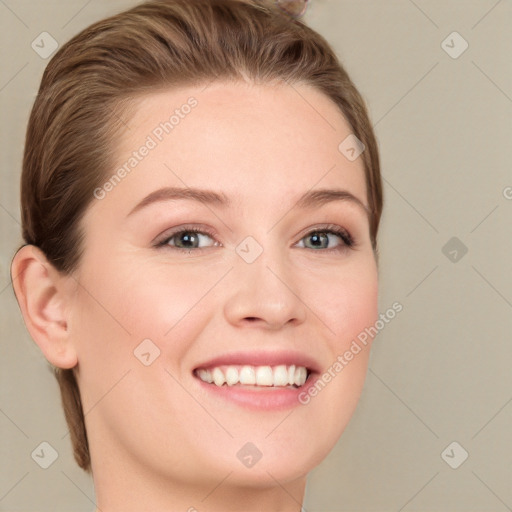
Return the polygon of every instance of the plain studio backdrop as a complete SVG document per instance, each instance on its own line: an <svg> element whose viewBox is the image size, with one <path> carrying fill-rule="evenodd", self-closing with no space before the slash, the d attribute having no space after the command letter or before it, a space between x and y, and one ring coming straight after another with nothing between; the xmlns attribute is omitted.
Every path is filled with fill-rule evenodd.
<svg viewBox="0 0 512 512"><path fill-rule="evenodd" d="M375 341L365 386L355 415L331 455L310 475L304 507L308 512L466 511L512 511L512 373L509 366L512 360L512 68L512 4L506 0L389 0L312 0L304 20L328 39L368 104L381 150L385 205L380 234L380 310L383 314L396 301L404 308L381 329ZM1 129L0 204L1 251L0 256L1 383L0 406L0 510L12 512L89 512L94 509L94 492L91 479L74 462L57 386L40 351L28 335L12 290L9 274L10 261L20 242L19 184L24 138L29 112L53 44L61 45L92 22L137 4L135 0L47 0L0 0L2 64L0 74ZM36 455L45 442L56 450L55 461L45 470Z"/></svg>

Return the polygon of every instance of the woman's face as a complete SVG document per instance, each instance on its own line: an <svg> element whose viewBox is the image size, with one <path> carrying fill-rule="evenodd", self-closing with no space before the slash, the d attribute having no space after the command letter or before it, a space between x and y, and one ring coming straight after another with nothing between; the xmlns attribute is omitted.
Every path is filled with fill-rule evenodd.
<svg viewBox="0 0 512 512"><path fill-rule="evenodd" d="M71 308L70 332L78 354L78 375L95 476L117 479L123 471L142 479L155 474L168 481L218 484L229 475L229 482L272 485L301 478L323 459L336 442L354 411L365 378L370 342L356 353L353 340L377 319L378 274L370 239L363 159L347 158L338 147L352 131L331 100L308 86L215 83L206 88L188 88L156 93L136 100L137 109L115 147L116 167L107 175L112 183L97 190L83 221L86 248L75 278L79 281ZM311 393L307 391L325 374L323 381ZM317 190L346 191L338 195Z"/></svg>

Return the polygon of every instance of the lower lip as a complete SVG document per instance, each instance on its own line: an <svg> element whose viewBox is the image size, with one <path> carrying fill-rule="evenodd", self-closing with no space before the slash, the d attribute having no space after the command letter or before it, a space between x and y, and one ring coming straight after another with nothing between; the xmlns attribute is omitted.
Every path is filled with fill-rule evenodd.
<svg viewBox="0 0 512 512"><path fill-rule="evenodd" d="M220 387L203 381L197 377L194 377L199 383L203 389L231 402L246 408L254 410L273 410L286 409L302 405L299 399L299 394L307 392L308 388L314 385L314 375L311 374L304 385L296 388L267 387L263 386L259 387L250 387L237 385L233 386L224 385Z"/></svg>

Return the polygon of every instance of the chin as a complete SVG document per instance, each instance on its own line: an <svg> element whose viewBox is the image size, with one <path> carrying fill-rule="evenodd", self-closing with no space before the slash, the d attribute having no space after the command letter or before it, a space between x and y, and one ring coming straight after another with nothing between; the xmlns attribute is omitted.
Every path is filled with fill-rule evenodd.
<svg viewBox="0 0 512 512"><path fill-rule="evenodd" d="M242 486L263 487L276 487L276 481L283 485L306 477L309 472L322 462L335 444L338 438L326 439L325 435L319 430L306 441L302 435L295 439L289 435L263 438L254 442L238 438L229 442L233 447L217 459L219 463L212 467L211 473L215 475L229 475L229 481ZM297 429L296 424L291 427Z"/></svg>

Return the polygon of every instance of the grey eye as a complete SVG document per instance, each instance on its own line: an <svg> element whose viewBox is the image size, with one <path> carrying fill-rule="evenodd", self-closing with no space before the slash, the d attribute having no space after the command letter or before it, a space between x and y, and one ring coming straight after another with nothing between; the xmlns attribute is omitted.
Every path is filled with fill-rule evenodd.
<svg viewBox="0 0 512 512"><path fill-rule="evenodd" d="M301 239L298 246L310 249L334 249L341 246L350 246L350 241L344 238L345 234L330 230L317 230L309 233ZM311 245L303 241L311 240ZM331 247L328 246L331 241Z"/></svg>
<svg viewBox="0 0 512 512"><path fill-rule="evenodd" d="M165 240L166 244L172 246L182 249L193 249L200 248L199 245L201 241L205 241L205 239L211 239L210 235L201 233L196 231L186 230L182 230L170 236ZM175 243L171 243L172 240Z"/></svg>

